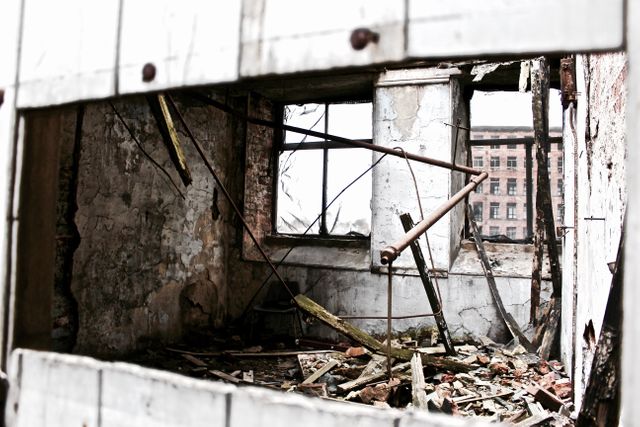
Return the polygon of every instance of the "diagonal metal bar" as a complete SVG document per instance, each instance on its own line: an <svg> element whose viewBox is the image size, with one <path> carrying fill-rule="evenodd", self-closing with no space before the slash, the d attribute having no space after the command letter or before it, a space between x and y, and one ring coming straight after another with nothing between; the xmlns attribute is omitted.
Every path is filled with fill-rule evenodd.
<svg viewBox="0 0 640 427"><path fill-rule="evenodd" d="M366 141L354 140L330 134L287 125L267 120L250 117L234 110L228 106L209 97L200 93L194 92L187 92L191 97L244 120L250 123L271 128L284 130L324 139L328 141L332 141L342 143L348 146L366 149L399 157L405 158L427 164L467 173L473 175L480 175L482 171L466 166L454 164L440 160L410 153L404 153L403 151L395 149L372 144Z"/></svg>

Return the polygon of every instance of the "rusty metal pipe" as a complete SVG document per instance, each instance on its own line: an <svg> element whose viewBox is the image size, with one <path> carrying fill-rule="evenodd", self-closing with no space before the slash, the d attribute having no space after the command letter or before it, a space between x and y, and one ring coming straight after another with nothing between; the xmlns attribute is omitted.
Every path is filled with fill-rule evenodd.
<svg viewBox="0 0 640 427"><path fill-rule="evenodd" d="M381 251L381 260L382 264L389 264L395 260L400 254L405 249L413 242L419 238L423 234L434 224L454 207L460 201L468 194L475 189L478 184L485 180L488 176L488 172L481 172L479 175L471 178L470 182L445 203L439 207L427 217L406 233L403 237L393 244L387 247Z"/></svg>
<svg viewBox="0 0 640 427"><path fill-rule="evenodd" d="M445 168L466 173L477 176L483 172L464 165L459 165L395 149L376 145L364 141L354 140L326 133L314 131L278 123L272 121L250 117L234 110L228 106L205 95L195 92L187 92L191 97L244 120L250 123L271 128L284 130L310 136L321 138L328 141L332 141L342 143L346 145L358 148L362 148L398 157L405 158L423 163Z"/></svg>

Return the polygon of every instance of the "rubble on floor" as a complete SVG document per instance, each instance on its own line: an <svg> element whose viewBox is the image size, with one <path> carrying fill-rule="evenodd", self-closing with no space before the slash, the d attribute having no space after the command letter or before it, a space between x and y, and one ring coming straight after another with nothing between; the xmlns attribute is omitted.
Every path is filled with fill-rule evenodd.
<svg viewBox="0 0 640 427"><path fill-rule="evenodd" d="M132 362L210 380L220 380L240 385L248 384L324 398L383 407L408 408L446 413L458 416L479 417L487 421L506 422L521 426L571 426L575 422L568 416L573 409L572 396L572 385L559 362L542 360L519 345L505 346L483 337L476 342L455 346L458 356L445 358L469 364L473 370L458 373L427 366L421 369L423 375L412 375L411 366L422 366L418 356L411 362L392 360L392 378L388 379L387 358L361 347L301 339L295 349L285 349L283 343L270 350L260 346L244 347L240 338L236 336L229 340L220 340L217 346L196 350L182 346L150 350L130 360ZM416 347L416 340L407 340L405 345L394 339L391 345L444 358L444 346Z"/></svg>

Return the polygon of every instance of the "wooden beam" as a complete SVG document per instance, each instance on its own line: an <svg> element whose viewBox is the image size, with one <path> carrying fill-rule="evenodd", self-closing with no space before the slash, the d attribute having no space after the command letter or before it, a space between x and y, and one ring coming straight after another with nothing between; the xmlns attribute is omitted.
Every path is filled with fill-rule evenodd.
<svg viewBox="0 0 640 427"><path fill-rule="evenodd" d="M543 216L553 288L552 297L561 297L561 274L552 204L547 155L549 151L548 120L549 88L549 67L547 58L543 57L533 62L531 77L532 107L533 113L534 145L537 163L537 179L536 210L537 222Z"/></svg>
<svg viewBox="0 0 640 427"><path fill-rule="evenodd" d="M474 218L472 206L467 204L468 219L472 232L476 247L490 291L497 309L500 315L511 334L513 338L529 351L534 351L534 347L524 335L511 315L506 311L496 285L491 266L485 251L481 236Z"/></svg>
<svg viewBox="0 0 640 427"><path fill-rule="evenodd" d="M184 185L187 186L193 181L175 128L171 114L164 95L160 94L153 94L146 97L152 113L155 119L163 141L169 153L171 159Z"/></svg>
<svg viewBox="0 0 640 427"><path fill-rule="evenodd" d="M446 355L457 355L451 339L447 324L442 311L442 306L435 288L431 280L425 259L417 240L415 240L410 245L411 250L424 288L433 313L440 336L446 351ZM407 234L415 225L409 213L403 213L400 217L404 230Z"/></svg>
<svg viewBox="0 0 640 427"><path fill-rule="evenodd" d="M351 381L340 384L337 387L340 391L345 392L362 386L373 382L383 378L387 375L387 370L381 370L381 371L367 376L363 376ZM392 373L400 372L410 367L412 362L405 362L397 365L392 368Z"/></svg>
<svg viewBox="0 0 640 427"><path fill-rule="evenodd" d="M424 375L422 363L418 353L415 352L411 360L412 384L412 395L413 407L426 410L428 409L428 400L425 388L426 385Z"/></svg>
<svg viewBox="0 0 640 427"><path fill-rule="evenodd" d="M369 349L380 354L386 354L386 347L370 335L336 316L332 314L309 298L301 294L295 296L295 300L299 308L344 335L358 342ZM439 369L463 372L469 371L471 367L467 364L433 356L422 354L421 356L423 364ZM399 360L408 361L412 359L413 353L410 349L391 348L391 356Z"/></svg>
<svg viewBox="0 0 640 427"><path fill-rule="evenodd" d="M323 375L328 372L335 367L339 362L334 359L330 359L324 366L312 374L301 383L304 384L309 384L313 383L317 380Z"/></svg>

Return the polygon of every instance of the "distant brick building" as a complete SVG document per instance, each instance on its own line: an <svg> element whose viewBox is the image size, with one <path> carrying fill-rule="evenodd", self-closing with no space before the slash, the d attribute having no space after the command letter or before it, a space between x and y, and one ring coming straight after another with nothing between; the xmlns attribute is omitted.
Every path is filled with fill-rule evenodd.
<svg viewBox="0 0 640 427"><path fill-rule="evenodd" d="M526 158L526 138L532 138L534 132L528 127L487 126L471 128L471 140L475 142L472 148L472 161L474 167L489 171L489 178L477 187L476 191L470 195L470 202L474 211L474 215L483 235L493 236L502 235L514 240L525 239L530 236L527 227ZM563 159L561 143L552 143L548 152L550 182L553 207L557 225L561 225L564 214L564 204ZM535 151L533 154L532 191L533 209L535 209L535 198L536 180ZM491 140L522 139L520 142L491 144ZM554 128L550 130L550 137L561 137L561 129ZM487 145L475 145L481 143L486 140Z"/></svg>

